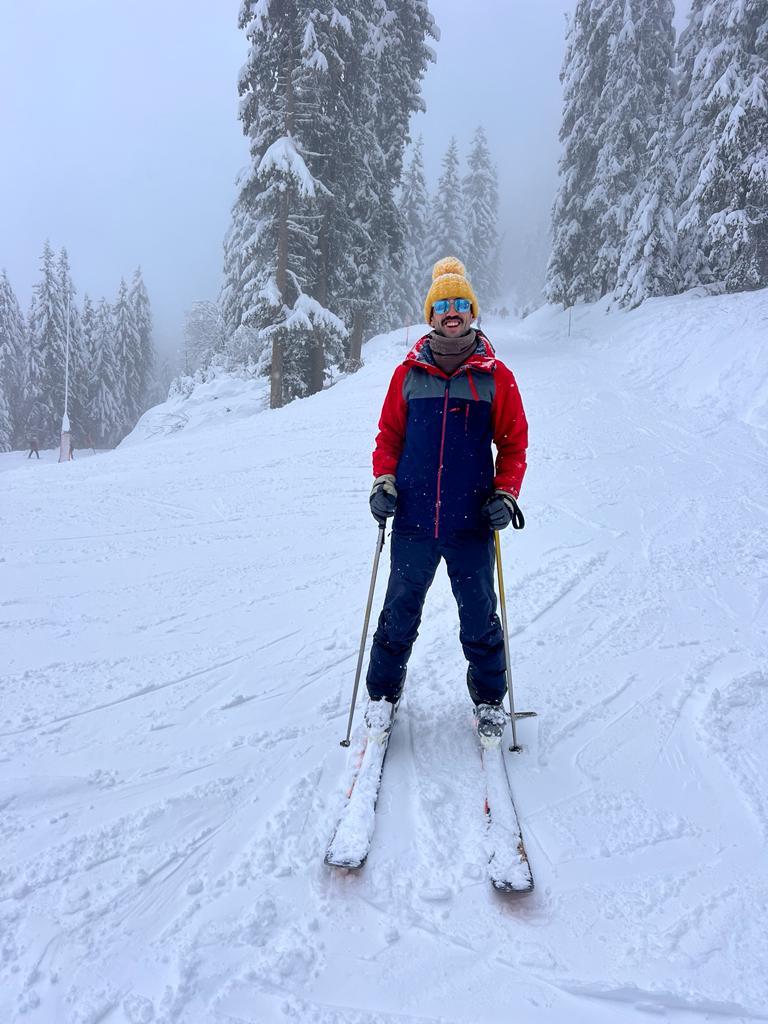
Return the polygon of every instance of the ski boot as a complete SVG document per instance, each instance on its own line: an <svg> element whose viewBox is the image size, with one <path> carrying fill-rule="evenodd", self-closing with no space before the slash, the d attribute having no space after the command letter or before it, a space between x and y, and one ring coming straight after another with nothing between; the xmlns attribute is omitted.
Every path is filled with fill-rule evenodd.
<svg viewBox="0 0 768 1024"><path fill-rule="evenodd" d="M507 719L507 714L502 706L484 703L475 706L474 710L476 730L482 747L488 750L499 747Z"/></svg>
<svg viewBox="0 0 768 1024"><path fill-rule="evenodd" d="M380 743L384 741L391 729L397 705L385 699L369 699L364 714L364 720L370 739Z"/></svg>

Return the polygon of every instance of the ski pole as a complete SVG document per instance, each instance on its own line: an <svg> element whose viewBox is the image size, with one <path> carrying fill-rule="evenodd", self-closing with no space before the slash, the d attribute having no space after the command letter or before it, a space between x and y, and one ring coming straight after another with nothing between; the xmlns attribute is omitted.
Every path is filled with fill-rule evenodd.
<svg viewBox="0 0 768 1024"><path fill-rule="evenodd" d="M352 724L354 714L369 623L380 556L384 545L386 521L379 524L372 574L357 663L346 736L339 744L343 747L349 747Z"/></svg>
<svg viewBox="0 0 768 1024"><path fill-rule="evenodd" d="M501 612L504 646L507 686L509 698L513 745L508 749L512 752L519 752L523 748L517 743L516 721L520 718L534 717L537 712L516 712L514 702L508 634L505 594L499 531L495 529L494 534L500 608ZM523 528L515 525L515 528Z"/></svg>

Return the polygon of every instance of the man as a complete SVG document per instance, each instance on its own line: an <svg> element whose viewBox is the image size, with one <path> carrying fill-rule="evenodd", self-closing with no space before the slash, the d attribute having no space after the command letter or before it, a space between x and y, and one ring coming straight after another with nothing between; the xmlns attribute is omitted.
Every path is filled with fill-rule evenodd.
<svg viewBox="0 0 768 1024"><path fill-rule="evenodd" d="M30 440L30 450L28 455L28 459L30 459L34 453L39 461L40 458L39 449L39 444L38 440L36 436L32 436Z"/></svg>
<svg viewBox="0 0 768 1024"><path fill-rule="evenodd" d="M365 716L370 735L381 737L387 733L404 684L408 659L418 631L424 600L441 558L445 560L460 619L460 638L468 664L467 682L481 742L488 747L499 743L507 719L502 704L506 690L505 653L493 579L495 548L492 530L505 528L514 517L521 517L516 501L525 471L528 426L513 373L497 358L486 335L470 326L479 313L478 302L461 262L451 256L436 263L424 310L433 332L421 338L394 372L382 410L373 458L374 483L370 497L371 513L381 525L394 514L389 585L373 642L367 677L369 700ZM492 441L498 448L494 470Z"/></svg>

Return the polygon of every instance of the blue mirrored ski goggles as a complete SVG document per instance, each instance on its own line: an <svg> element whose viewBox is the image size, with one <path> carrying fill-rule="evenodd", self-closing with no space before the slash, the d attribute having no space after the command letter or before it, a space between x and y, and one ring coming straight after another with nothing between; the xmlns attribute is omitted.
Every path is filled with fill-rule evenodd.
<svg viewBox="0 0 768 1024"><path fill-rule="evenodd" d="M433 308L436 315L443 315L449 311L451 304L453 305L455 312L463 314L469 312L471 308L471 304L470 300L463 298L457 298L453 299L445 299L434 301Z"/></svg>

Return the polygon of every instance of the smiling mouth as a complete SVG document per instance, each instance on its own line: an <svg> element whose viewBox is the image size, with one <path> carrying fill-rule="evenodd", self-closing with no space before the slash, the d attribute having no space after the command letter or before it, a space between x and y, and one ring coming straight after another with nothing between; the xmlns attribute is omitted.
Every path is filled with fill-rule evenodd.
<svg viewBox="0 0 768 1024"><path fill-rule="evenodd" d="M443 327L447 327L460 326L462 322L461 318L453 316L449 316L444 318L442 322Z"/></svg>

